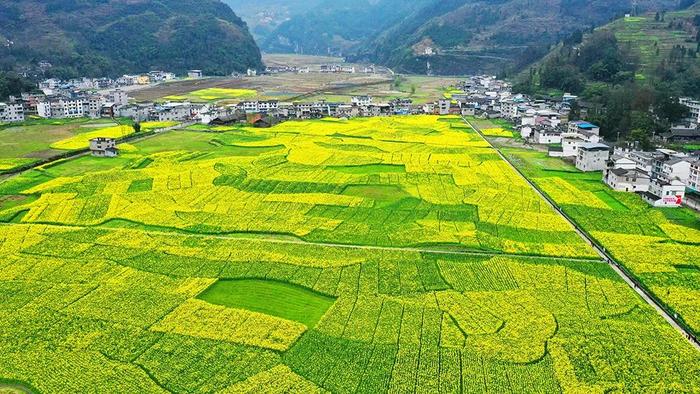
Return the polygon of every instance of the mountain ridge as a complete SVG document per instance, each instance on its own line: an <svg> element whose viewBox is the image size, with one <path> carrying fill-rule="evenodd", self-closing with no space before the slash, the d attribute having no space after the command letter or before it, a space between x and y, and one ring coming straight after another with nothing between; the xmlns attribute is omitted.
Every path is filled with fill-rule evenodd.
<svg viewBox="0 0 700 394"><path fill-rule="evenodd" d="M260 52L245 23L225 4L218 0L26 0L20 2L0 0L0 35L5 44L0 46L0 68L7 70L18 67L25 70L36 68L39 62L50 62L53 66L48 70L49 75L63 77L92 76L110 76L159 69L180 73L192 68L203 69L206 74L222 75L263 67Z"/></svg>

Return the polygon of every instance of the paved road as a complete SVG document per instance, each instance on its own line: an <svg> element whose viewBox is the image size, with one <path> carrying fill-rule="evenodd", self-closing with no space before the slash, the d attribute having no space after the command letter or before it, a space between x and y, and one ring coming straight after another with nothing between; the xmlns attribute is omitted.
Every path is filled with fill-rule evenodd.
<svg viewBox="0 0 700 394"><path fill-rule="evenodd" d="M484 139L499 155L508 164L556 211L568 222L571 224L580 237L584 239L613 269L640 297L657 311L663 318L686 338L696 349L700 351L700 341L695 337L693 333L686 329L684 325L677 317L666 310L659 301L629 274L624 267L620 264L600 245L580 228L577 223L573 220L565 213L561 209L552 199L539 189L537 185L528 178L496 147L482 134L480 129L475 126L464 117L461 118Z"/></svg>

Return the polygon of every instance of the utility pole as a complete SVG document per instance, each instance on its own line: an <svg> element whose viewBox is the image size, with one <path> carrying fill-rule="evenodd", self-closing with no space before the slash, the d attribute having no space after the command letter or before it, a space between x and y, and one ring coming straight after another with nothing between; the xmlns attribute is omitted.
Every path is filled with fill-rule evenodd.
<svg viewBox="0 0 700 394"><path fill-rule="evenodd" d="M633 0L632 7L632 16L638 16L638 7L639 5L638 0Z"/></svg>

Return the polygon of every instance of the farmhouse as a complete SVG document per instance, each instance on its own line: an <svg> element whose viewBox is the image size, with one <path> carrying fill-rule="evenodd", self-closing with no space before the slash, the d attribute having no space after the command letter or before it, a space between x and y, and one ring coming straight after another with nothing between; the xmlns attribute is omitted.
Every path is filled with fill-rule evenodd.
<svg viewBox="0 0 700 394"><path fill-rule="evenodd" d="M619 168L605 169L604 181L613 190L625 192L649 192L650 179L648 174L635 168L631 169Z"/></svg>
<svg viewBox="0 0 700 394"><path fill-rule="evenodd" d="M655 207L681 207L685 195L685 184L677 180L669 182L657 179L651 181L649 191L641 193L642 198L651 205Z"/></svg>
<svg viewBox="0 0 700 394"><path fill-rule="evenodd" d="M25 120L24 109L23 105L20 103L0 103L0 122L20 122Z"/></svg>
<svg viewBox="0 0 700 394"><path fill-rule="evenodd" d="M197 79L201 78L203 77L203 73L202 70L189 70L187 74L188 76L188 78Z"/></svg>
<svg viewBox="0 0 700 394"><path fill-rule="evenodd" d="M92 155L96 157L116 157L118 154L118 150L116 147L116 140L111 138L100 138L102 137L90 140L90 150Z"/></svg>
<svg viewBox="0 0 700 394"><path fill-rule="evenodd" d="M610 155L610 147L604 144L596 143L585 143L579 146L576 162L576 168L585 172L600 171L605 169Z"/></svg>

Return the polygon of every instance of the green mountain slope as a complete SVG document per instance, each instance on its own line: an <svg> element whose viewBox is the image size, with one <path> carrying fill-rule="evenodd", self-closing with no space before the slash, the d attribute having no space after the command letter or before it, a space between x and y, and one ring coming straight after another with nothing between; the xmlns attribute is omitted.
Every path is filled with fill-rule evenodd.
<svg viewBox="0 0 700 394"><path fill-rule="evenodd" d="M434 73L444 74L497 72L507 68L520 68L535 61L548 52L549 47L578 30L585 30L608 22L615 17L633 11L631 0L427 0L409 2L396 0L369 0L357 1L336 0L326 1L306 12L299 13L277 27L261 45L266 51L301 52L311 54L341 53L353 60L371 61L387 65L401 72L425 73L429 62ZM678 0L639 0L639 11L670 9L678 6Z"/></svg>
<svg viewBox="0 0 700 394"><path fill-rule="evenodd" d="M53 64L50 74L66 77L84 75L93 76L112 75L158 69L182 72L191 68L199 68L210 74L228 74L234 71L243 71L249 67L262 67L260 53L245 23L226 5L218 0L24 0L20 2L13 0L0 0L0 55L0 67L4 69L34 67L42 60Z"/></svg>
<svg viewBox="0 0 700 394"><path fill-rule="evenodd" d="M362 45L370 41L383 31L398 23L433 0L324 0L314 7L305 12L295 15L280 25L268 35L261 45L264 50L271 52L291 52L311 54L343 54L354 53Z"/></svg>
<svg viewBox="0 0 700 394"><path fill-rule="evenodd" d="M605 23L615 16L630 12L632 8L631 1L585 0L443 0L427 6L420 12L400 22L365 46L365 56L402 71L415 72L425 72L429 61L434 72L452 74L458 73L495 72L508 68L518 68L530 63L546 52L548 47L577 30L582 30ZM669 9L677 5L675 0L639 0L639 10Z"/></svg>
<svg viewBox="0 0 700 394"><path fill-rule="evenodd" d="M648 143L653 133L665 133L671 125L684 117L686 110L678 104L678 97L687 96L700 97L700 5L694 5L684 11L649 13L637 17L621 18L590 33L567 40L518 77L514 87L516 91L528 93L560 94L565 91L582 96L590 108L589 118L602 126L601 130L606 137L613 139L620 138Z"/></svg>
<svg viewBox="0 0 700 394"><path fill-rule="evenodd" d="M226 4L230 5L233 10L247 22L250 27L252 33L258 43L264 42L274 30L278 28L281 24L298 15L301 15L317 7L323 0L259 0L255 1L245 0L223 0Z"/></svg>

